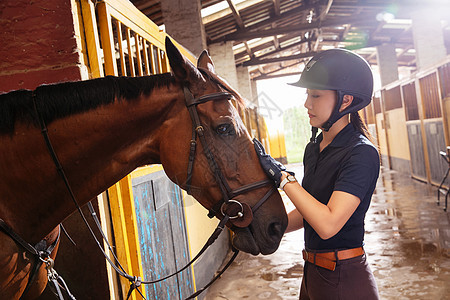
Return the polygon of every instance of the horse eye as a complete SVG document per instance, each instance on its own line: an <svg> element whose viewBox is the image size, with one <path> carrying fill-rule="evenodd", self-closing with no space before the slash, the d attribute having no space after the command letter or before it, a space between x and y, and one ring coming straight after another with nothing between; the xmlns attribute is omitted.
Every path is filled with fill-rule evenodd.
<svg viewBox="0 0 450 300"><path fill-rule="evenodd" d="M232 135L236 132L234 132L234 128L230 125L232 124L221 124L216 128L216 132L221 135Z"/></svg>

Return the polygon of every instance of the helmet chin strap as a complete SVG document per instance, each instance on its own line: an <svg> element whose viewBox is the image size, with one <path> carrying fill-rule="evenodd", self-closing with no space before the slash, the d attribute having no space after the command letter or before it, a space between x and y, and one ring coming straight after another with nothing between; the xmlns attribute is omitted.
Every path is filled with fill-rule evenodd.
<svg viewBox="0 0 450 300"><path fill-rule="evenodd" d="M328 132L334 123L349 112L345 110L341 112L339 110L343 102L344 92L339 90L337 92L336 90L337 96L337 102L335 106L329 119L320 127L323 131ZM318 127L311 127L312 135L310 139L310 142L315 143L317 143L317 139L316 136L318 131Z"/></svg>
<svg viewBox="0 0 450 300"><path fill-rule="evenodd" d="M313 144L317 143L317 139L316 137L318 130L318 128L313 126L311 127L312 135L310 139L310 142L315 143Z"/></svg>
<svg viewBox="0 0 450 300"><path fill-rule="evenodd" d="M343 116L349 112L344 111L341 112L339 111L343 101L344 93L343 91L337 90L337 102L334 108L330 117L324 124L322 127L322 131L328 132L332 125Z"/></svg>

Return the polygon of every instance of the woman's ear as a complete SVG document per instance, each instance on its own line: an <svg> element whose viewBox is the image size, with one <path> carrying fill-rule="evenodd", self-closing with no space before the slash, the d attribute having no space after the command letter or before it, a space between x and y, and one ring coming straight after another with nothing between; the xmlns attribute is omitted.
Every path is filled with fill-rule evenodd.
<svg viewBox="0 0 450 300"><path fill-rule="evenodd" d="M344 95L343 98L343 100L340 108L339 111L340 112L344 111L346 109L352 104L354 97L350 95Z"/></svg>

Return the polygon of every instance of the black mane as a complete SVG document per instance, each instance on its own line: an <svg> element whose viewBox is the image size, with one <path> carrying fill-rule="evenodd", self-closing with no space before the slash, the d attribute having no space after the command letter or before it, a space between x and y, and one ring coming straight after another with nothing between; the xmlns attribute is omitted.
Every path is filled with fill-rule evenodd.
<svg viewBox="0 0 450 300"><path fill-rule="evenodd" d="M32 98L34 92L36 99L37 107L44 120L48 124L57 119L62 118L77 113L83 112L113 102L117 99L132 100L138 98L140 94L149 95L155 87L167 86L175 82L173 76L169 73L156 75L140 77L119 77L109 76L92 80L45 85L38 86L35 91L27 90L20 90L14 91L0 95L0 134L12 133L16 122L26 122L35 126L39 126L35 113Z"/></svg>

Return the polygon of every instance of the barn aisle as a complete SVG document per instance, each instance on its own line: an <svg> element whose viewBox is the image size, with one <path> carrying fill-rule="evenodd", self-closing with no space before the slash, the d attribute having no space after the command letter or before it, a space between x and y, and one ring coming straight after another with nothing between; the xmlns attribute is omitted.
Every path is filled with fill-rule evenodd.
<svg viewBox="0 0 450 300"><path fill-rule="evenodd" d="M444 211L436 205L436 188L413 179L406 175L394 171L382 169L375 193L366 220L366 252L377 282L381 299L450 299L450 213ZM301 256L303 241L303 229L297 232L286 234L278 251L269 256L253 256L241 253L227 272L208 290L205 300L237 299L278 299L289 300L297 299L303 270L303 260ZM294 169L300 178L302 171L300 165L291 165L289 169Z"/></svg>

